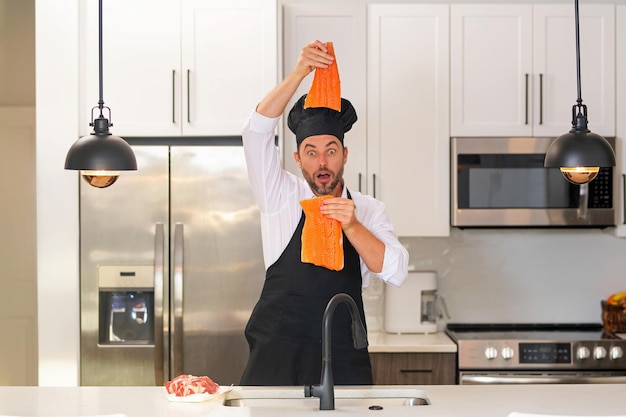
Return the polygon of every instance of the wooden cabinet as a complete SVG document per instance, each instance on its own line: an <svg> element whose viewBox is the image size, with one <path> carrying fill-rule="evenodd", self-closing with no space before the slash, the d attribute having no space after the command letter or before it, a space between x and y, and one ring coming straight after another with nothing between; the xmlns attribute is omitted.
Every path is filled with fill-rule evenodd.
<svg viewBox="0 0 626 417"><path fill-rule="evenodd" d="M360 118L343 141L349 150L344 176L348 187L371 195L385 202L388 214L399 236L447 236L449 232L449 31L448 5L398 4L365 4L358 2L326 4L310 3L284 4L284 74L292 70L302 46L315 39L334 42L341 80L342 96L351 100ZM284 124L284 162L287 170L300 174L291 154L295 151L295 139ZM300 86L289 106L309 89L310 81Z"/></svg>
<svg viewBox="0 0 626 417"><path fill-rule="evenodd" d="M572 117L571 111L577 97L575 49L575 32L574 9L573 5L523 4L490 5L454 4L451 8L451 136L558 136L570 130ZM593 4L580 6L581 74L583 103L589 106L589 126L592 131L605 136L615 136L615 40L614 5Z"/></svg>
<svg viewBox="0 0 626 417"><path fill-rule="evenodd" d="M375 385L449 385L456 384L456 353L370 353L373 376L373 381Z"/></svg>
<svg viewBox="0 0 626 417"><path fill-rule="evenodd" d="M112 131L119 136L240 135L244 122L255 105L276 84L277 14L275 2L268 0L235 0L227 2L212 0L108 0L103 3L103 50L104 102L111 110ZM84 41L81 47L84 52L84 93L80 99L86 108L82 116L86 126L91 118L88 110L98 102L98 39L97 10L98 2L84 2Z"/></svg>

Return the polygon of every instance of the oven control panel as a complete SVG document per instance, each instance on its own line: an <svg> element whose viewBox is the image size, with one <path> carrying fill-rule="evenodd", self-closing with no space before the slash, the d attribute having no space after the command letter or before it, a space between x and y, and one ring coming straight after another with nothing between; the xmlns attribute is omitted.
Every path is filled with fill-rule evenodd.
<svg viewBox="0 0 626 417"><path fill-rule="evenodd" d="M624 351L626 347L621 340L603 340L568 342L558 341L506 340L458 340L459 369L593 369L626 370L626 355Z"/></svg>
<svg viewBox="0 0 626 417"><path fill-rule="evenodd" d="M571 343L545 343L519 343L519 363L524 364L533 364L537 363L542 364L554 364L571 363Z"/></svg>

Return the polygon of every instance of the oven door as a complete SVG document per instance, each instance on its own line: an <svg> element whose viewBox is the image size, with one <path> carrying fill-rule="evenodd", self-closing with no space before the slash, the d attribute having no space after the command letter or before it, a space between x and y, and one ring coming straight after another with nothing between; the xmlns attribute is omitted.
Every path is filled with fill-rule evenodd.
<svg viewBox="0 0 626 417"><path fill-rule="evenodd" d="M461 371L459 374L459 384L464 385L495 384L609 384L626 383L626 371L612 371L608 372L600 371L592 371L588 372L580 371L548 372L537 372L533 371L525 372L505 372L489 371L485 372L477 371Z"/></svg>

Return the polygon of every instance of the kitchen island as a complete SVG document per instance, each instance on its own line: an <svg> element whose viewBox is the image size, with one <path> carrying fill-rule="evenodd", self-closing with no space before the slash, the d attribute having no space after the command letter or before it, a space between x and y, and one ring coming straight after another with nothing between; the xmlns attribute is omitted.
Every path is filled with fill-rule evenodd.
<svg viewBox="0 0 626 417"><path fill-rule="evenodd" d="M122 413L130 417L211 417L220 416L229 417L332 416L357 416L370 415L380 417L426 416L433 417L506 417L512 411L541 414L576 416L626 416L626 384L575 384L571 385L517 385L356 387L351 390L374 391L378 389L393 390L415 389L424 392L431 404L418 406L386 405L379 410L371 410L366 406L347 405L342 407L338 399L335 410L320 412L318 398L308 398L305 407L289 408L279 400L268 406L256 408L224 406L222 399L198 403L181 403L168 401L163 387L0 387L0 415L11 416L71 417ZM273 388L236 387L228 395L249 394L256 390L268 392ZM276 389L276 393L289 391L302 392L302 387ZM340 397L346 387L336 387L336 398ZM372 406L377 401L372 399Z"/></svg>

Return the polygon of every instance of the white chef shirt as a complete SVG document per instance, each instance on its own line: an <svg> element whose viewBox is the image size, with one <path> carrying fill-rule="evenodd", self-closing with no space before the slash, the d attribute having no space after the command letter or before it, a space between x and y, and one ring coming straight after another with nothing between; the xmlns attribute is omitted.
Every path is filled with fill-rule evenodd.
<svg viewBox="0 0 626 417"><path fill-rule="evenodd" d="M253 111L243 129L243 143L252 190L260 210L264 261L266 269L278 260L290 241L302 215L301 200L316 197L308 183L303 179L283 169L279 151L274 141L274 134L279 118L269 118ZM368 286L371 274L396 287L402 284L408 273L408 252L398 240L392 225L387 216L382 202L359 192L350 190L355 209L356 218L372 233L385 244L385 249L383 267L381 273L371 273L361 258L361 267L363 288ZM347 191L345 185L342 191L342 197L347 198Z"/></svg>

